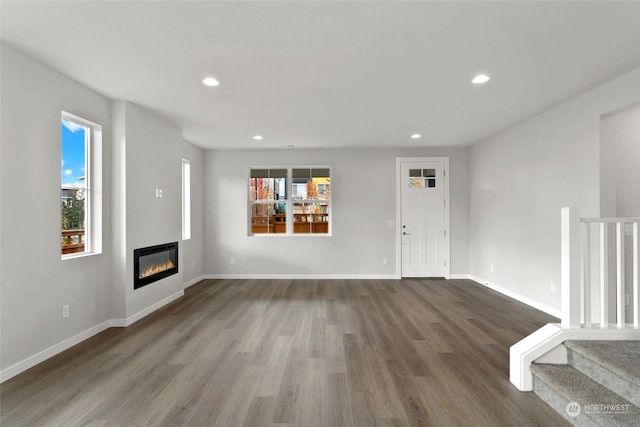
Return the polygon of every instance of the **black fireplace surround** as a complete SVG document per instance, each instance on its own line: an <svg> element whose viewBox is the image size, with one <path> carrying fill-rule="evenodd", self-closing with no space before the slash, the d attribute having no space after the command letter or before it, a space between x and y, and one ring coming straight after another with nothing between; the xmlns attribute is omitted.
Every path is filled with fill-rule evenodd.
<svg viewBox="0 0 640 427"><path fill-rule="evenodd" d="M134 250L134 290L174 274L178 273L178 242L169 243L137 249Z"/></svg>

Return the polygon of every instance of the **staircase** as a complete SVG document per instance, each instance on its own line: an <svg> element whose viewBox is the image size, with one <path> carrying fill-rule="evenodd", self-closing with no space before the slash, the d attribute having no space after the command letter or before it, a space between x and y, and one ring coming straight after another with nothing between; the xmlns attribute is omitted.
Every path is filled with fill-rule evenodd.
<svg viewBox="0 0 640 427"><path fill-rule="evenodd" d="M640 426L640 341L568 341L564 342L567 352L568 365L542 364L531 364L531 372L533 376L533 391L574 426Z"/></svg>

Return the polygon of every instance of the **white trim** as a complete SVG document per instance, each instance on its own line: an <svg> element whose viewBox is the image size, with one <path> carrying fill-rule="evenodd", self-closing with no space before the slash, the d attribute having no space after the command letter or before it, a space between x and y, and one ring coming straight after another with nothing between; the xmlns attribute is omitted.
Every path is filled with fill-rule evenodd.
<svg viewBox="0 0 640 427"><path fill-rule="evenodd" d="M183 241L191 239L191 165L189 159L182 158L182 210L182 239Z"/></svg>
<svg viewBox="0 0 640 427"><path fill-rule="evenodd" d="M151 313L184 295L184 291L182 290L168 297L125 319L113 319L107 320L80 333L74 336L64 340L21 361L1 371L0 372L0 383L5 381L60 353L98 334L111 327L125 327L130 325Z"/></svg>
<svg viewBox="0 0 640 427"><path fill-rule="evenodd" d="M209 275L200 276L204 279L298 279L302 280L309 279L377 279L394 280L397 278L392 274L207 274Z"/></svg>
<svg viewBox="0 0 640 427"><path fill-rule="evenodd" d="M561 318L561 314L560 310L555 309L514 292L506 289L494 283L493 283L474 275L469 275L469 278L481 285L489 288L525 304L560 319Z"/></svg>
<svg viewBox="0 0 640 427"><path fill-rule="evenodd" d="M103 152L102 125L96 123L62 110L61 119L86 127L85 138L85 189L86 193L85 202L85 251L81 253L61 255L61 260L68 260L85 256L97 255L103 253L103 219L102 215L103 207Z"/></svg>
<svg viewBox="0 0 640 427"><path fill-rule="evenodd" d="M472 276L469 274L451 274L450 277L451 275L450 279L455 280L459 280L463 279L472 280Z"/></svg>
<svg viewBox="0 0 640 427"><path fill-rule="evenodd" d="M177 299L184 295L184 290L181 290L161 300L130 316L125 319L115 319L111 321L119 323L112 326L127 327L164 306Z"/></svg>
<svg viewBox="0 0 640 427"><path fill-rule="evenodd" d="M396 268L395 279L402 279L401 238L401 205L402 201L401 196L401 162L443 162L444 166L444 187L445 209L444 228L446 232L445 241L445 279L451 279L450 267L451 265L451 251L450 238L451 234L450 225L450 190L449 179L450 175L449 168L449 157L396 157Z"/></svg>
<svg viewBox="0 0 640 427"><path fill-rule="evenodd" d="M629 329L605 328L580 329L580 328L565 329L559 324L548 324L510 347L510 382L522 391L531 391L533 387L533 381L530 366L534 361L544 357L548 352L557 352L556 347L560 346L565 340L640 340L640 330ZM548 357L558 357L557 354Z"/></svg>
<svg viewBox="0 0 640 427"><path fill-rule="evenodd" d="M198 283L201 281L206 279L205 275L201 275L183 284L183 289L185 289Z"/></svg>
<svg viewBox="0 0 640 427"><path fill-rule="evenodd" d="M3 382L25 371L54 356L107 329L112 326L112 320L107 320L76 335L62 341L23 360L1 371L0 372L0 382Z"/></svg>

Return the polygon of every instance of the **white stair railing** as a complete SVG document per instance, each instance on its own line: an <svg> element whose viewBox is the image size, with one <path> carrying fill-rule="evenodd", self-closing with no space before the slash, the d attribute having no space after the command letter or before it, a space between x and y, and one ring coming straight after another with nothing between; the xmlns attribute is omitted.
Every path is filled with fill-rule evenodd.
<svg viewBox="0 0 640 427"><path fill-rule="evenodd" d="M639 283L640 245L639 229L640 217L626 218L580 218L579 210L575 208L563 208L561 215L561 266L562 328L595 328L640 329L640 287ZM627 295L625 286L626 282L625 273L628 263L632 265L631 291L628 295L633 302L629 307L631 311L631 323L626 322ZM597 294L599 311L598 324L594 325L592 315L592 291L596 286L592 272L597 269ZM615 227L615 253L609 252L609 229ZM629 254L625 253L625 237L629 235L630 230L632 248ZM610 303L609 298L611 282L615 282L615 304ZM592 265L594 243L597 243L597 254L598 262L596 266ZM615 325L608 322L611 309L615 310ZM615 264L615 280L609 280L609 270ZM610 257L615 257L615 262L610 262Z"/></svg>

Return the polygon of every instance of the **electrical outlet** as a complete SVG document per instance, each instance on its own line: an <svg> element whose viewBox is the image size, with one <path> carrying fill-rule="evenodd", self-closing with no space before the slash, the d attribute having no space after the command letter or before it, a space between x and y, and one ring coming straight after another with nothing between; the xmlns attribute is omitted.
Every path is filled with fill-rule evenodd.
<svg viewBox="0 0 640 427"><path fill-rule="evenodd" d="M69 305L64 305L62 308L62 318L68 318L69 316Z"/></svg>
<svg viewBox="0 0 640 427"><path fill-rule="evenodd" d="M494 270L494 265L492 264L490 264L490 271L493 272Z"/></svg>
<svg viewBox="0 0 640 427"><path fill-rule="evenodd" d="M233 264L231 265L235 264L235 260L236 261L234 257L231 257L230 260L230 264Z"/></svg>
<svg viewBox="0 0 640 427"><path fill-rule="evenodd" d="M552 282L550 284L550 291L553 293L557 292L556 291L556 284Z"/></svg>
<svg viewBox="0 0 640 427"><path fill-rule="evenodd" d="M630 305L630 298L629 294L626 294L625 297L625 305L628 306Z"/></svg>
<svg viewBox="0 0 640 427"><path fill-rule="evenodd" d="M383 264L386 265L388 264L388 258L384 257L383 260Z"/></svg>
<svg viewBox="0 0 640 427"><path fill-rule="evenodd" d="M191 266L193 268L195 268L195 261L192 261Z"/></svg>

